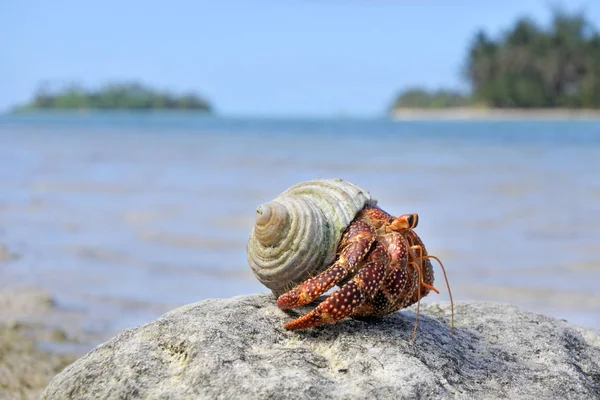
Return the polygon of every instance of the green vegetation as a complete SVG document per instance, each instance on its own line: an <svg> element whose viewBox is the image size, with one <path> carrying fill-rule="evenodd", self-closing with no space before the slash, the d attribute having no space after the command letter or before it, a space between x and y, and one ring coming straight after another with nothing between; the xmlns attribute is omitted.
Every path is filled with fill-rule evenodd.
<svg viewBox="0 0 600 400"><path fill-rule="evenodd" d="M392 107L393 109L404 108L414 108L429 109L442 108L465 107L470 105L471 100L469 95L467 95L447 90L440 90L432 92L419 88L411 88L401 93L396 99Z"/></svg>
<svg viewBox="0 0 600 400"><path fill-rule="evenodd" d="M582 13L572 14L556 11L550 25L544 29L529 18L520 18L512 28L494 40L483 29L476 33L469 49L465 67L465 77L471 86L471 94L466 96L446 91L429 92L412 89L399 95L392 107L436 108L462 106L475 104L495 108L600 108L600 33Z"/></svg>
<svg viewBox="0 0 600 400"><path fill-rule="evenodd" d="M110 83L97 90L90 90L76 84L72 84L55 91L50 90L42 86L38 89L31 102L15 110L22 111L48 109L135 109L139 110L164 109L197 110L207 112L211 111L211 106L207 101L194 94L177 95L164 91L157 91L138 83Z"/></svg>

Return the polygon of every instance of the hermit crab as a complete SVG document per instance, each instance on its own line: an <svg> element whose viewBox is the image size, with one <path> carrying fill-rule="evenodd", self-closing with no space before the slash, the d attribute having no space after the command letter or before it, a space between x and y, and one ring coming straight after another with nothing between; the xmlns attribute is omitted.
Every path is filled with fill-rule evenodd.
<svg viewBox="0 0 600 400"><path fill-rule="evenodd" d="M444 274L452 307L452 327L454 316L452 296L443 264L437 257L428 254L423 243L414 230L418 223L418 214L405 214L395 217L382 210L369 192L343 179L316 179L294 185L269 202L261 205L256 209L255 222L247 247L248 262L255 276L277 296L277 305L282 309L289 309L310 303L336 285L340 287L309 313L285 324L285 328L290 330L303 329L341 320L347 317L380 317L417 303L417 310L413 338L417 328L421 299L431 291L439 292L433 285L434 278L431 259L438 261Z"/></svg>

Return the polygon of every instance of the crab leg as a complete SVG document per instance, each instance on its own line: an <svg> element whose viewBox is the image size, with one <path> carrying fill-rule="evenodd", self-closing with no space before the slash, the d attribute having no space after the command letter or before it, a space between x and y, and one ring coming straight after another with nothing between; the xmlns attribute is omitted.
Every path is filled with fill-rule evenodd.
<svg viewBox="0 0 600 400"><path fill-rule="evenodd" d="M355 220L347 229L344 234L340 243L340 254L336 262L325 271L301 284L299 286L280 296L277 301L277 305L282 309L287 309L296 307L310 303L356 270L359 264L364 258L370 249L375 239L376 233L372 226L361 220Z"/></svg>
<svg viewBox="0 0 600 400"><path fill-rule="evenodd" d="M388 266L388 272L383 281L382 286L377 292L375 296L371 299L367 299L362 306L357 309L352 315L357 317L374 316L381 316L386 315L398 309L396 305L398 299L402 298L402 293L407 291L409 280L406 268L399 268L395 267L391 269Z"/></svg>
<svg viewBox="0 0 600 400"><path fill-rule="evenodd" d="M372 298L378 290L385 276L386 267L388 262L388 258L383 245L378 242L369 257L369 261L356 275L353 279L344 285L316 307L315 309L306 315L286 324L285 328L289 330L305 329L340 320L350 315L368 299Z"/></svg>
<svg viewBox="0 0 600 400"><path fill-rule="evenodd" d="M371 299L367 299L364 304L355 311L353 316L357 317L374 316L382 316L387 314L396 310L395 306L399 299L405 298L408 292L412 275L407 267L408 259L408 244L404 238L398 233L390 233L377 240L386 245L386 251L389 257L389 261L386 274L378 291Z"/></svg>

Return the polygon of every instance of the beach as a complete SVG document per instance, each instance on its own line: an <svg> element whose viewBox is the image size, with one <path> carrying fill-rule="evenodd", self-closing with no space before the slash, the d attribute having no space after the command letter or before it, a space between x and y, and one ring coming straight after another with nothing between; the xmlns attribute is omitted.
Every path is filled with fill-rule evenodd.
<svg viewBox="0 0 600 400"><path fill-rule="evenodd" d="M445 108L429 109L407 108L399 108L392 110L390 114L393 119L398 120L442 120L449 121L453 120L466 121L555 121L559 122L563 121L600 121L600 111L593 109L578 109L558 108L536 109L510 108L495 108L460 107L456 108Z"/></svg>
<svg viewBox="0 0 600 400"><path fill-rule="evenodd" d="M64 330L59 327L54 327L47 322L56 317L55 306L50 294L31 288L18 287L0 290L0 314L2 318L0 326L0 399L32 399L38 396L54 376L77 358L78 352L63 351L57 350L61 345L78 340L74 337L68 337ZM66 324L67 319L61 318L61 325Z"/></svg>

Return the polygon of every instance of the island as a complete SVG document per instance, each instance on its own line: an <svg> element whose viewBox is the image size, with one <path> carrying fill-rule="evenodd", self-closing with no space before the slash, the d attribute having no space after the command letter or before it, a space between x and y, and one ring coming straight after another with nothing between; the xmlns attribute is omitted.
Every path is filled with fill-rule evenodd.
<svg viewBox="0 0 600 400"><path fill-rule="evenodd" d="M208 101L195 93L181 94L176 94L166 91L153 89L143 84L135 82L118 82L106 84L97 89L88 89L81 85L73 83L53 89L44 84L39 87L31 101L24 105L16 107L13 111L20 112L57 109L61 110L80 110L85 109L108 110L120 109L137 110L191 110L205 112L212 112L212 107Z"/></svg>
<svg viewBox="0 0 600 400"><path fill-rule="evenodd" d="M413 87L403 91L394 99L389 109L392 116L399 117L420 114L452 114L472 116L493 114L504 115L567 113L582 115L599 115L600 107L600 34L594 25L581 13L570 14L556 9L550 24L546 28L529 18L524 17L517 20L512 27L497 37L493 37L482 29L476 32L468 50L462 74L471 90L465 92L442 89L433 91L417 87Z"/></svg>

